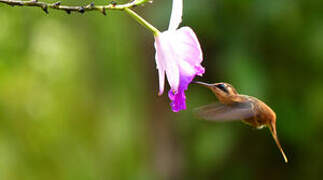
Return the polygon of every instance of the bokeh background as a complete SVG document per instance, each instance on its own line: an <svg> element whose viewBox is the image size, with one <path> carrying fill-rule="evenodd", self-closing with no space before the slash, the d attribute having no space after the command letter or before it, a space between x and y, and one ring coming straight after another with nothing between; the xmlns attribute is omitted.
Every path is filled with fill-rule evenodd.
<svg viewBox="0 0 323 180"><path fill-rule="evenodd" d="M95 12L68 15L64 12L51 10L48 16L38 8L10 7L0 3L0 180L10 180L77 179L81 180L96 179L140 180L165 179L316 179L322 178L323 158L323 25L322 0L184 0L184 17L182 25L190 25L198 36L204 52L205 76L197 79L209 82L228 82L233 84L239 92L260 98L273 108L278 116L277 125L279 137L289 159L289 163L285 164L267 129L257 130L238 122L226 123L213 123L197 119L191 114L194 108L217 100L210 91L192 84L187 92L187 111L171 113L167 96L157 97L158 80L154 57L153 35L123 12L107 12L107 17ZM153 3L134 9L160 30L167 30L171 7L171 0L157 0ZM63 1L64 4L86 4L91 1ZM107 1L94 1L99 5Z"/></svg>

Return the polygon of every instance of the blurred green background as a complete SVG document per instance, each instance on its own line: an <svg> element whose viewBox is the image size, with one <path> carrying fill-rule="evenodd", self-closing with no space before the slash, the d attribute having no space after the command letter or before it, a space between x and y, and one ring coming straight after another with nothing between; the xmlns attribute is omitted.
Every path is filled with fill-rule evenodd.
<svg viewBox="0 0 323 180"><path fill-rule="evenodd" d="M13 8L0 3L0 180L89 179L125 179L132 180L173 179L318 179L322 177L323 157L323 110L323 15L322 11L323 1L312 0L184 0L184 17L182 25L190 25L198 36L204 52L205 76L197 79L209 82L228 82L233 84L240 93L259 97L277 112L277 127L280 140L290 162L285 164L267 129L256 130L239 122L225 123L213 123L193 118L192 109L216 101L211 91L192 84L187 92L188 111L171 113L167 96L157 97L158 86L152 34L138 24L123 12L108 11L106 17L97 12L68 15L64 12L51 10L48 16L38 8ZM134 9L160 30L167 30L171 7L171 0L157 0L153 3ZM81 4L77 1L64 1L63 4ZM107 1L94 1L99 5ZM91 1L81 1L85 5Z"/></svg>

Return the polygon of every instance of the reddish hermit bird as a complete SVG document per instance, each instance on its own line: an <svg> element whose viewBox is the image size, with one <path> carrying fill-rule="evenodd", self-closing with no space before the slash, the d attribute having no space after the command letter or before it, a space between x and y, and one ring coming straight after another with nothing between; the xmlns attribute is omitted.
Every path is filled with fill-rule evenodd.
<svg viewBox="0 0 323 180"><path fill-rule="evenodd" d="M281 146L277 136L276 127L276 115L274 111L262 101L254 97L243 95L238 94L234 87L227 83L221 83L209 84L202 82L192 82L206 87L212 90L212 91L217 97L220 103L210 104L196 109L196 114L200 117L207 120L218 121L226 121L241 120L245 123L258 129L260 129L266 126L270 129L272 135L286 163L289 162Z"/></svg>

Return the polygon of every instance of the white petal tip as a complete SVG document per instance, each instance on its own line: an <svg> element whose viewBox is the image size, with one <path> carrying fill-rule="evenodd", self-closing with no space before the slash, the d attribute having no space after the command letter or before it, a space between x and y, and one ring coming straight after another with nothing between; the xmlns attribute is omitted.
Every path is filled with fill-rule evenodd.
<svg viewBox="0 0 323 180"><path fill-rule="evenodd" d="M163 94L163 92L158 92L158 96L162 96Z"/></svg>

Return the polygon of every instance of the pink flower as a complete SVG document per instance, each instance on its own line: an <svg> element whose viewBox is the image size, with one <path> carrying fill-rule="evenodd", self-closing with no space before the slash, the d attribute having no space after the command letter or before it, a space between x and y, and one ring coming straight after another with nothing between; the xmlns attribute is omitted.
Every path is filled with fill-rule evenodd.
<svg viewBox="0 0 323 180"><path fill-rule="evenodd" d="M176 112L186 109L186 102L185 104L186 97L184 91L187 90L188 86L196 75L202 76L204 69L201 65L203 59L202 52L199 42L193 30L189 27L183 27L177 30L182 18L183 0L173 0L172 13L168 30L155 35L156 62L159 75L159 95L163 95L165 80L165 72L171 88L168 93L169 97L172 102L170 104L173 111Z"/></svg>

